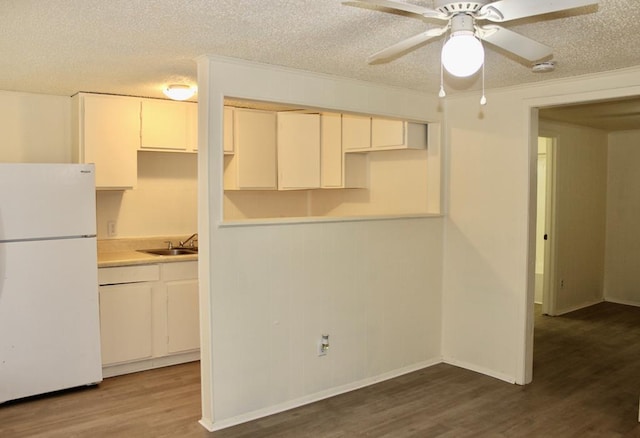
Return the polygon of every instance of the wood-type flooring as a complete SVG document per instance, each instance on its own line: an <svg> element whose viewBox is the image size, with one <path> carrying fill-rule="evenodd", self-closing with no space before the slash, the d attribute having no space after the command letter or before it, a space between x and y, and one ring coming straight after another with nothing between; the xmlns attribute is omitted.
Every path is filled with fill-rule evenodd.
<svg viewBox="0 0 640 438"><path fill-rule="evenodd" d="M0 438L34 437L202 437L225 438L282 437L328 438L353 437L640 437L638 414L640 390L640 308L610 303L603 303L559 317L536 316L533 384L517 386L449 365L441 364L368 387L275 415L209 434L197 422L200 416L199 362L191 363L107 379L97 387L66 391L0 405Z"/></svg>

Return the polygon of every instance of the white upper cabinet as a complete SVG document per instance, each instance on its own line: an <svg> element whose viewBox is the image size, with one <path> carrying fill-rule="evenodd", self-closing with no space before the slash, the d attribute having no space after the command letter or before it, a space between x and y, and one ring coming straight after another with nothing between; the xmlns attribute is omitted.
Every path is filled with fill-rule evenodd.
<svg viewBox="0 0 640 438"><path fill-rule="evenodd" d="M197 150L197 104L190 102L181 102L153 99L142 99L141 115L140 150L163 150L186 151L192 152Z"/></svg>
<svg viewBox="0 0 640 438"><path fill-rule="evenodd" d="M224 107L223 112L224 119L223 124L223 148L224 154L230 154L234 153L234 136L233 132L234 122L234 111L232 107Z"/></svg>
<svg viewBox="0 0 640 438"><path fill-rule="evenodd" d="M321 188L366 188L368 185L368 158L367 154L344 154L342 144L342 115L339 113L321 113Z"/></svg>
<svg viewBox="0 0 640 438"><path fill-rule="evenodd" d="M320 117L321 127L321 188L339 188L343 187L343 172L342 133L342 118L340 113L322 113Z"/></svg>
<svg viewBox="0 0 640 438"><path fill-rule="evenodd" d="M253 190L274 190L278 188L277 180L276 125L276 113L269 111L236 108L233 112L233 125L234 155L225 155L224 188L228 190L248 189Z"/></svg>
<svg viewBox="0 0 640 438"><path fill-rule="evenodd" d="M342 117L342 147L344 151L370 149L371 147L371 118L366 116L343 114Z"/></svg>
<svg viewBox="0 0 640 438"><path fill-rule="evenodd" d="M427 125L405 121L376 118L372 118L371 123L371 147L373 150L392 149L425 149L427 146Z"/></svg>
<svg viewBox="0 0 640 438"><path fill-rule="evenodd" d="M343 121L342 132L343 152L361 152L381 150L412 149L425 149L427 145L427 125L399 120L343 114Z"/></svg>
<svg viewBox="0 0 640 438"><path fill-rule="evenodd" d="M292 112L279 112L277 116L277 123L278 189L283 190L320 188L320 114L307 114Z"/></svg>
<svg viewBox="0 0 640 438"><path fill-rule="evenodd" d="M405 139L404 122L400 120L393 120L376 118L372 118L371 129L372 129L371 140L372 140L371 147L374 148L386 147L394 145L402 145Z"/></svg>
<svg viewBox="0 0 640 438"><path fill-rule="evenodd" d="M74 157L74 161L80 163L95 163L96 169L96 189L124 189L133 188L137 181L137 150L140 139L140 99L129 97L80 93L72 98L73 110L72 120L73 132L72 137Z"/></svg>

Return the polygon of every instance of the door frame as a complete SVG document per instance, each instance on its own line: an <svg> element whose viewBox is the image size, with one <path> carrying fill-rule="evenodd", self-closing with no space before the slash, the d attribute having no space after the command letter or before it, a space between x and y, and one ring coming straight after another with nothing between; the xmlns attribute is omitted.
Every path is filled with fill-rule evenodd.
<svg viewBox="0 0 640 438"><path fill-rule="evenodd" d="M606 82L604 86L597 86L588 91L584 91L585 85L575 87L566 92L547 96L526 98L523 102L523 115L526 121L530 158L529 168L530 206L535 205L530 209L529 222L529 256L527 274L527 290L526 299L523 306L524 316L522 352L517 373L516 382L523 384L530 383L533 378L533 337L535 313L534 299L535 251L530 245L535 245L535 227L537 218L535 214L536 190L531 188L536 182L533 157L537 157L537 139L539 135L539 109L552 106L578 104L640 95L640 87L635 80L628 84L620 83L619 72L613 72L609 74L618 80Z"/></svg>

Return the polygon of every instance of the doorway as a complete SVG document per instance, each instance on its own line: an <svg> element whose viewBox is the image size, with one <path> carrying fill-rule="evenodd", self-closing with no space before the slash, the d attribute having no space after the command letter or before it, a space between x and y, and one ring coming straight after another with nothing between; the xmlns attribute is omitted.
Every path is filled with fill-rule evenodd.
<svg viewBox="0 0 640 438"><path fill-rule="evenodd" d="M553 284L554 261L552 247L552 240L555 236L553 230L555 208L553 202L555 198L554 157L556 137L538 136L537 168L537 206L536 231L535 291L534 303L542 306L542 314L555 315L555 300Z"/></svg>

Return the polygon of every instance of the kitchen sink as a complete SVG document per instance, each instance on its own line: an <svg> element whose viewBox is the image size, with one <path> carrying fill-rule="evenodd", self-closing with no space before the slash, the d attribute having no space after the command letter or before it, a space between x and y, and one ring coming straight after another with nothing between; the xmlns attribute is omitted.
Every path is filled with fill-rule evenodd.
<svg viewBox="0 0 640 438"><path fill-rule="evenodd" d="M197 248L163 248L159 249L155 249L139 250L137 251L142 252L149 254L164 256L187 255L199 254Z"/></svg>

